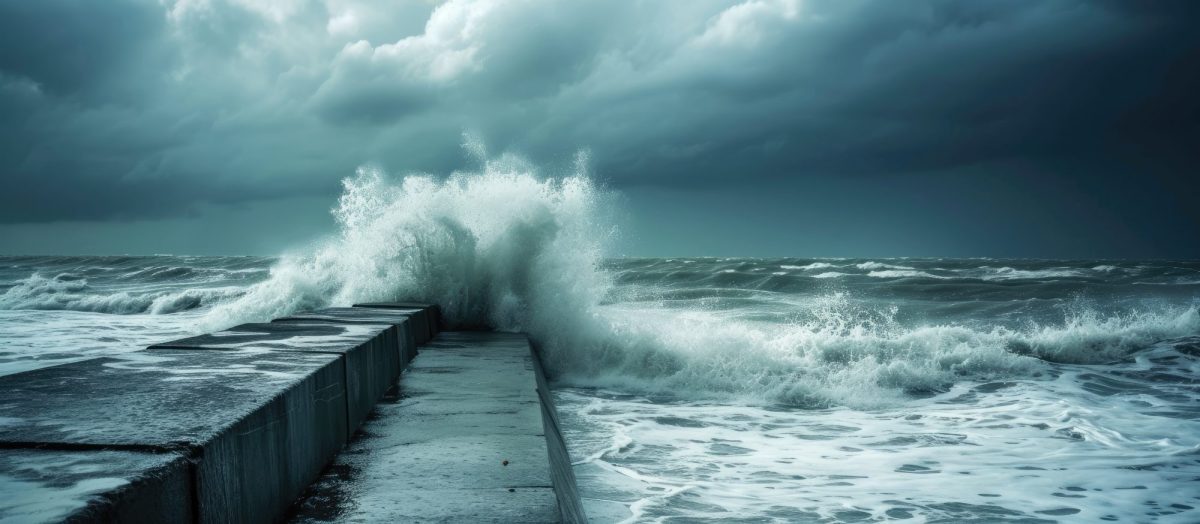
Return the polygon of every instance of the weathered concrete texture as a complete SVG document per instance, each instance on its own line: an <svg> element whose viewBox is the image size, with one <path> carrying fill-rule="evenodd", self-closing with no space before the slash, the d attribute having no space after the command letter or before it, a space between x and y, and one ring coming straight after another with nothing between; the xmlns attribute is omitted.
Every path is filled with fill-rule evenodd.
<svg viewBox="0 0 1200 524"><path fill-rule="evenodd" d="M505 524L546 524L559 522L553 490L548 488L490 488L486 489L419 489L408 491L371 490L360 494L349 495L342 501L353 505L329 514L323 514L319 508L305 508L292 522L366 522Z"/></svg>
<svg viewBox="0 0 1200 524"><path fill-rule="evenodd" d="M267 350L289 352L324 353L344 356L347 411L346 435L352 435L365 419L381 396L394 383L406 361L401 361L399 331L392 323L378 320L374 323L280 322L243 324L220 332L181 339L151 346L152 349L170 348L204 350Z"/></svg>
<svg viewBox="0 0 1200 524"><path fill-rule="evenodd" d="M538 394L541 406L542 419L545 436L547 442L551 476L563 522L574 523L586 523L587 519L578 489L571 458L567 449L560 427L559 419L547 378L535 345L533 351Z"/></svg>
<svg viewBox="0 0 1200 524"><path fill-rule="evenodd" d="M415 341L418 345L429 339L433 335L428 329L427 321L417 315L423 314L421 310L394 310L377 308L335 307L308 312L297 313L289 316L276 319L276 322L302 321L307 322L318 321L348 323L368 323L387 322L398 325L404 324L411 328Z"/></svg>
<svg viewBox="0 0 1200 524"><path fill-rule="evenodd" d="M180 454L170 453L159 454L119 451L73 451L34 449L0 449L0 522L51 522L74 521L127 522L189 522L193 520L192 478L190 462Z"/></svg>
<svg viewBox="0 0 1200 524"><path fill-rule="evenodd" d="M352 521L488 522L557 522L561 520L553 483L532 355L525 335L475 332L471 333L442 333L426 346L401 379L396 400L379 404L376 416L365 425L362 434L353 441L295 509L297 522Z"/></svg>
<svg viewBox="0 0 1200 524"><path fill-rule="evenodd" d="M417 340L426 340L436 325L426 307L382 308L333 308L263 324L245 324L221 332L173 341L117 357L88 360L0 377L0 520L57 521L265 522L277 519L353 434L416 351Z"/></svg>
<svg viewBox="0 0 1200 524"><path fill-rule="evenodd" d="M402 367L415 357L420 338L431 336L422 330L424 325L407 313L387 310L358 308L327 308L315 311L298 313L276 319L272 323L312 323L319 322L337 324L386 324L394 326L398 332L398 341L397 349Z"/></svg>
<svg viewBox="0 0 1200 524"><path fill-rule="evenodd" d="M0 447L7 458L17 448L180 452L192 460L196 518L203 522L263 522L275 519L314 478L347 439L344 360L336 354L234 348L224 351L161 349L130 353L117 358L99 358L0 377ZM130 465L127 476L136 476L139 468Z"/></svg>
<svg viewBox="0 0 1200 524"><path fill-rule="evenodd" d="M372 303L362 303L354 304L353 307L359 308L382 309L402 312L413 317L418 324L423 323L428 328L425 330L426 336L422 337L418 336L418 343L423 344L427 342L441 330L440 308L436 305L407 302L376 302Z"/></svg>

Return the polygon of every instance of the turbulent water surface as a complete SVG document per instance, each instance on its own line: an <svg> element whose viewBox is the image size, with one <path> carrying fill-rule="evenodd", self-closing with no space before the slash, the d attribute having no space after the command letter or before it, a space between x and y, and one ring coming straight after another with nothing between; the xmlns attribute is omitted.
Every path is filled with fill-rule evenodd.
<svg viewBox="0 0 1200 524"><path fill-rule="evenodd" d="M562 387L557 394L590 512L605 521L862 521L900 519L955 522L1052 521L1197 522L1200 497L1200 263L1107 261L646 259L611 262L618 284L605 308L616 330L649 338L641 370L632 364L610 377L577 379L590 387Z"/></svg>
<svg viewBox="0 0 1200 524"><path fill-rule="evenodd" d="M503 157L443 180L414 175L397 182L369 169L350 179L335 211L339 233L282 257L0 257L0 374L137 349L151 343L322 306L397 299L436 302L449 323L528 332L537 341L557 385L556 395L588 512L596 522L637 521L851 522L902 519L960 522L1122 521L1200 522L1200 261L1080 261L967 259L605 259L605 243L613 236L606 195L583 176L544 180L518 158Z"/></svg>
<svg viewBox="0 0 1200 524"><path fill-rule="evenodd" d="M958 259L702 259L607 259L598 272L608 278L605 296L585 314L565 313L565 332L548 333L549 344L580 344L581 348L551 347L560 385L557 395L589 510L596 521L636 520L852 521L893 519L1197 521L1200 492L1200 262L962 260ZM246 296L278 288L286 263L263 257L0 257L0 372L11 373L90 356L135 350L150 343L244 319L227 316Z"/></svg>

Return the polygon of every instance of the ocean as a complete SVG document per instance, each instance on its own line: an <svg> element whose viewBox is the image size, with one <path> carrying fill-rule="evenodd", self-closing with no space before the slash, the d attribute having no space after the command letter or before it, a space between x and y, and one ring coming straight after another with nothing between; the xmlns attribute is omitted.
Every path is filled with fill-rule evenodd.
<svg viewBox="0 0 1200 524"><path fill-rule="evenodd" d="M414 176L397 183L367 169L350 179L334 213L340 232L276 257L114 256L108 257L0 256L0 375L87 358L137 350L149 344L305 309L370 300L407 299L438 303L452 326L527 331L544 353L587 511L594 522L863 522L893 520L920 522L1200 522L1200 261L955 259L951 258L635 258L607 256L614 232L605 193L582 176L548 181L496 165L485 173L440 180Z"/></svg>

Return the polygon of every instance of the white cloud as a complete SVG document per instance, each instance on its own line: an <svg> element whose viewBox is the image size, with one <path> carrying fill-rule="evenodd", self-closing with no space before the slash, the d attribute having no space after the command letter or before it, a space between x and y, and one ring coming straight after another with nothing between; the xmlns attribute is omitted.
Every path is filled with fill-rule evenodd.
<svg viewBox="0 0 1200 524"><path fill-rule="evenodd" d="M785 23L798 19L801 6L799 0L753 0L735 5L723 11L714 18L708 28L694 42L703 47L713 46L720 47L755 47L784 29Z"/></svg>
<svg viewBox="0 0 1200 524"><path fill-rule="evenodd" d="M426 80L434 82L447 82L481 68L479 53L488 42L484 41L485 31L491 14L504 5L500 3L453 0L436 8L427 23L423 34L405 38L394 43L381 45L372 49L368 58L376 67L401 69L407 78L414 80ZM357 58L367 57L361 41L354 46L344 49L339 59L343 59L349 50Z"/></svg>

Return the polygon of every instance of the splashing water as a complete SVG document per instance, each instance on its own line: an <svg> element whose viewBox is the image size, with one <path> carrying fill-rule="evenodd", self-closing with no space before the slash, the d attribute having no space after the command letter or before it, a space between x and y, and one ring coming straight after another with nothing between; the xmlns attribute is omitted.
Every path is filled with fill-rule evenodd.
<svg viewBox="0 0 1200 524"><path fill-rule="evenodd" d="M564 383L702 398L735 398L809 406L887 406L913 395L944 390L959 381L1033 375L1044 371L1045 362L1097 362L1116 359L1156 341L1200 332L1200 318L1194 304L1173 304L1103 313L1085 304L1070 306L1055 319L1044 314L1025 317L1022 325L969 324L941 319L920 323L898 321L897 306L857 300L852 292L822 290L808 295L763 293L741 311L722 301L720 279L756 272L732 263L708 267L699 280L656 283L676 293L689 288L709 300L692 300L685 311L646 301L624 303L613 271L605 270L604 252L617 234L612 224L613 198L588 178L582 154L568 177L543 177L532 164L512 154L489 160L479 143L467 144L479 168L455 173L444 179L415 174L393 182L379 169L363 168L344 182L344 191L334 212L340 232L305 251L285 255L271 270L271 275L235 300L216 307L206 318L207 329L285 315L298 310L368 301L415 300L439 304L450 325L526 331L543 347L549 369ZM1111 274L1114 266L1028 269L978 264L955 270L904 260L901 264L874 261L818 262L775 265L771 278L798 277L809 281L831 275L875 281L883 285L964 280L985 284L995 278L1070 277L1084 271ZM780 313L768 321L740 318L740 314Z"/></svg>
<svg viewBox="0 0 1200 524"><path fill-rule="evenodd" d="M582 173L559 179L541 178L527 162L511 155L483 162L479 172L456 172L442 182L430 176L409 176L393 184L378 169L360 168L355 177L343 181L345 190L333 212L341 232L306 253L288 254L271 270L271 278L251 288L243 298L215 309L209 318L215 327L249 319L264 319L308 308L404 298L438 304L451 326L488 326L509 330L536 330L547 321L536 311L556 311L562 315L589 313L607 290L607 278L599 269L605 240L614 233L597 220L606 196Z"/></svg>
<svg viewBox="0 0 1200 524"><path fill-rule="evenodd" d="M566 176L551 177L513 154L490 159L479 144L468 144L477 167L442 178L423 174L392 178L376 168L362 168L348 180L334 210L338 233L278 259L234 257L0 257L0 374L136 349L147 344L303 310L366 301L413 300L439 304L449 325L527 331L540 347L553 376L589 512L600 521L741 518L754 521L846 521L909 518L992 521L1061 518L1192 522L1200 429L1200 263L1192 261L1079 261L915 259L605 259L616 234L614 196L588 179L584 156Z"/></svg>

